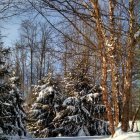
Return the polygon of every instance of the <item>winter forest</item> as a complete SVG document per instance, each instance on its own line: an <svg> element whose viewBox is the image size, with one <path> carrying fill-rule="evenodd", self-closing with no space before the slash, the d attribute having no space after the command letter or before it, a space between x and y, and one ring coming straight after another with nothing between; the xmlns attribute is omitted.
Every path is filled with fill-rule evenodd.
<svg viewBox="0 0 140 140"><path fill-rule="evenodd" d="M28 140L45 139L57 140L69 139L82 139L86 140L90 138L90 140L114 139L119 140L128 139L135 140L139 139L140 125L140 7L140 0L1 0L0 3L0 140L17 140L24 139ZM5 38L8 40L8 36L5 36L3 29L7 23L12 23L13 19L19 21L18 37L9 45L6 45Z"/></svg>

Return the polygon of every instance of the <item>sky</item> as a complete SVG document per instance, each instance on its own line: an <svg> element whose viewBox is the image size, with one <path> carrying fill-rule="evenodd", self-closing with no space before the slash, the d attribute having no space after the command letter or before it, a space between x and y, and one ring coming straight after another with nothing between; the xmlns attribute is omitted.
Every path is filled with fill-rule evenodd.
<svg viewBox="0 0 140 140"><path fill-rule="evenodd" d="M19 38L20 30L20 26L23 20L27 19L31 19L30 15L29 18L27 15L26 17L22 16L20 16L22 17L19 16L11 18L6 21L0 23L0 29L2 36L4 36L2 40L3 41L5 46L10 47L11 47L15 44L16 40L20 39ZM56 18L47 18L50 20L54 22L56 20L58 23L58 18L54 17ZM38 18L39 19L41 18L42 18L42 22L44 19L42 17L39 18L39 15Z"/></svg>
<svg viewBox="0 0 140 140"><path fill-rule="evenodd" d="M2 36L5 36L2 38L2 42L3 41L5 46L10 47L12 47L16 41L17 40L18 40L19 35L19 31L21 20L20 18L15 17L13 18L8 20L3 22L3 23L0 24L1 26L1 30L0 28Z"/></svg>

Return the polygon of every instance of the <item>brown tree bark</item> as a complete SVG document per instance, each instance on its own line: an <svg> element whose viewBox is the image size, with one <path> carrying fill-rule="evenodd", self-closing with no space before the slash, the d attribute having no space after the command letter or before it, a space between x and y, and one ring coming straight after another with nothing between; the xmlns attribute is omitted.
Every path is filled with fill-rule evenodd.
<svg viewBox="0 0 140 140"><path fill-rule="evenodd" d="M109 96L108 98L107 82L107 76L108 62L107 58L106 49L104 45L106 44L106 36L103 26L101 18L101 14L100 12L99 5L98 1L90 0L92 5L94 9L95 14L93 14L93 16L96 20L97 32L99 44L98 44L100 49L101 59L101 74L102 72L101 78L102 76L101 81L102 88L103 90L102 89L103 97L103 101L106 107L108 120L109 120L110 128L111 135L113 136L115 132L114 121L113 114L111 106L111 101L108 101Z"/></svg>
<svg viewBox="0 0 140 140"><path fill-rule="evenodd" d="M114 135L115 131L114 124L114 120L111 107L111 101L108 101L108 97L107 86L107 61L105 57L103 55L102 57L102 79L101 84L103 89L102 93L103 91L103 100L106 107L108 120L109 120L110 130L112 137Z"/></svg>
<svg viewBox="0 0 140 140"><path fill-rule="evenodd" d="M134 0L130 0L132 1L129 1L129 28L128 41L127 52L126 65L126 69L124 77L124 88L123 103L122 120L122 125L121 127L124 132L127 132L129 127L130 108L130 99L131 95L132 79L132 72L134 56L134 52L136 43L134 36L135 27L134 8Z"/></svg>
<svg viewBox="0 0 140 140"><path fill-rule="evenodd" d="M111 74L112 90L113 105L114 107L114 114L115 126L117 127L119 123L119 113L118 98L118 81L117 64L116 59L117 61L116 56L117 58L116 48L117 50L116 46L115 33L114 31L115 27L115 19L114 15L115 15L114 13L115 5L113 1L114 0L109 0L109 13L110 29L110 46L108 50L109 50L108 55L109 61L110 59L109 65L110 63Z"/></svg>
<svg viewBox="0 0 140 140"><path fill-rule="evenodd" d="M133 117L131 129L132 132L134 128L134 125L135 121L140 109L140 104L136 111Z"/></svg>

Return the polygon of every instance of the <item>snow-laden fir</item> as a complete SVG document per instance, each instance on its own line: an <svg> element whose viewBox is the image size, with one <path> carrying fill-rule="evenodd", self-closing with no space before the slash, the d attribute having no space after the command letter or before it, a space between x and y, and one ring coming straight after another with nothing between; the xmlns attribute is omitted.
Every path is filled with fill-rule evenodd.
<svg viewBox="0 0 140 140"><path fill-rule="evenodd" d="M38 85L34 86L34 93L35 99L31 109L28 116L29 119L28 128L31 134L35 137L39 137L43 138L47 137L68 136L78 136L82 135L86 136L101 135L108 135L110 134L109 130L109 126L106 117L106 110L103 104L102 99L102 87L98 85L93 86L90 81L90 80L83 76L79 74L67 76L63 82L63 87L60 87L56 80L50 76L45 77L40 81Z"/></svg>
<svg viewBox="0 0 140 140"><path fill-rule="evenodd" d="M13 75L15 73L10 72L7 67L6 62L5 63L7 53L9 53L9 49L6 49L0 48L0 97L1 95L0 102L0 139L5 139L4 136L5 135L9 135L16 136L14 135L22 136L26 136L25 123L25 118L26 116L22 106L23 101L23 93L18 89L19 85L19 78Z"/></svg>

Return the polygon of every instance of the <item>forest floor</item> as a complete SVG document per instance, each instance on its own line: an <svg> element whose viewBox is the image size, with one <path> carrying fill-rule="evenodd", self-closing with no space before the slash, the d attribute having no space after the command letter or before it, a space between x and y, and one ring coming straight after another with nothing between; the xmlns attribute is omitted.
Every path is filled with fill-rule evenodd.
<svg viewBox="0 0 140 140"><path fill-rule="evenodd" d="M115 136L117 137L112 138L108 136L89 136L73 137L59 137L43 138L22 138L22 139L15 137L10 138L9 140L140 140L140 132L126 132L128 133L123 133L119 135Z"/></svg>
<svg viewBox="0 0 140 140"><path fill-rule="evenodd" d="M25 140L140 140L140 133L138 132L128 132L123 134L122 134L114 138L109 137L105 136L90 136L76 137L63 137L49 138L35 139L31 138L33 139L22 139Z"/></svg>
<svg viewBox="0 0 140 140"><path fill-rule="evenodd" d="M116 132L113 138L112 138L109 136L88 136L72 137L58 137L42 138L25 138L13 137L9 137L9 139L7 140L140 140L140 121L137 121L137 125L136 126L136 122L134 126L134 131L135 131L137 132L132 132L130 131L125 133L121 131L121 127L119 126L116 130ZM132 123L130 120L130 127ZM138 132L136 131L138 128Z"/></svg>
<svg viewBox="0 0 140 140"><path fill-rule="evenodd" d="M121 126L120 124L116 130L116 132L113 138L112 138L109 136L89 136L73 137L59 137L51 138L53 137L49 138L44 138L40 139L38 138L34 139L32 138L30 139L25 139L27 140L140 140L140 121L137 121L137 123L135 123L134 127L134 131L135 131L137 132L132 132L130 131L125 133L121 131ZM130 120L130 128L132 123ZM138 129L138 133L137 131ZM24 139L22 139L24 140L26 140Z"/></svg>

